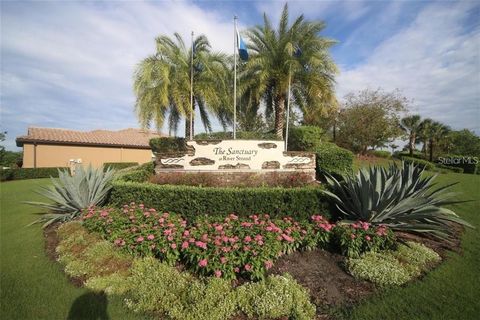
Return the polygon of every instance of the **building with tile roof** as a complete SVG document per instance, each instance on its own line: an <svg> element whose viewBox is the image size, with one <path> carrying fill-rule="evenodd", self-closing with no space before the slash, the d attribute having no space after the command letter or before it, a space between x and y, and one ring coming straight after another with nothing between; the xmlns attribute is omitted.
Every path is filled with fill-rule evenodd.
<svg viewBox="0 0 480 320"><path fill-rule="evenodd" d="M152 160L152 153L149 144L151 138L163 136L160 133L151 131L130 128L116 131L104 130L82 131L63 129L51 128L29 127L27 135L17 137L16 142L17 146L23 147L23 167L27 168L42 167L66 167L70 166L74 163L91 164L96 167L108 162L137 162L141 164Z"/></svg>

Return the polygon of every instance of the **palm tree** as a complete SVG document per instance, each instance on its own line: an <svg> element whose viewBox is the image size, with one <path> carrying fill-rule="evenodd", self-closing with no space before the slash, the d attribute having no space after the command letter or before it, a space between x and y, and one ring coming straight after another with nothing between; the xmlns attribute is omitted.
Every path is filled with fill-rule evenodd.
<svg viewBox="0 0 480 320"><path fill-rule="evenodd" d="M174 40L166 36L156 37L156 53L140 62L135 71L134 78L134 89L136 96L135 109L142 127L148 127L152 121L158 130L163 126L167 113L169 133L176 133L180 120L185 116L185 136L187 137L190 131L190 117L191 111L190 94L192 63L192 49L188 48L180 35L175 33ZM203 34L194 39L193 46L194 50L193 65L193 116L198 106L201 119L206 131L211 131L211 126L208 111L212 112L217 116L224 127L228 124L229 114L226 103L228 94L228 59L226 55L211 52L209 41Z"/></svg>
<svg viewBox="0 0 480 320"><path fill-rule="evenodd" d="M429 161L433 162L434 147L437 147L441 142L447 136L450 131L449 127L441 123L437 122L433 122L431 126L429 131L430 135L429 140Z"/></svg>
<svg viewBox="0 0 480 320"><path fill-rule="evenodd" d="M435 122L431 119L428 118L423 120L420 124L417 136L418 141L423 143L422 151L424 154L424 158L427 159L427 155L428 149L429 138L431 134L431 130L432 124Z"/></svg>
<svg viewBox="0 0 480 320"><path fill-rule="evenodd" d="M322 22L308 22L301 14L289 27L288 22L288 8L285 4L281 17L278 29L274 29L268 17L264 13L264 23L247 31L251 56L241 75L240 88L241 93L251 89L254 94L254 101L265 101L267 115L274 112L275 116L274 129L277 136L283 138L287 92L290 78L294 103L302 110L317 108L334 101L334 76L338 71L327 50L336 42L318 35L326 25Z"/></svg>
<svg viewBox="0 0 480 320"><path fill-rule="evenodd" d="M413 152L415 149L416 138L419 131L420 130L421 118L419 115L414 115L403 118L400 123L403 130L408 133L409 139L409 152L410 156L413 156Z"/></svg>

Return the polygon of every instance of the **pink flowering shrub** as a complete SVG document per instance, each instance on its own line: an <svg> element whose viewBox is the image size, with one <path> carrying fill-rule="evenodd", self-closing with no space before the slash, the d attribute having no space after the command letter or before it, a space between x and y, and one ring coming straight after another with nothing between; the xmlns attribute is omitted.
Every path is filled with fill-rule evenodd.
<svg viewBox="0 0 480 320"><path fill-rule="evenodd" d="M181 262L189 269L203 275L234 279L240 276L253 279L262 279L266 271L272 267L275 260L282 255L298 250L306 250L318 247L325 247L328 243L334 226L321 216L312 216L310 221L299 222L287 217L282 219L272 219L267 215L252 215L247 218L240 218L232 214L222 220L203 217L188 226L187 221L174 214L162 213L132 203L120 209L90 208L83 213L84 226L91 231L98 232L118 246L129 252L143 256L152 255L170 264Z"/></svg>
<svg viewBox="0 0 480 320"><path fill-rule="evenodd" d="M392 230L383 225L375 226L367 222L358 221L354 223L338 223L333 229L333 236L332 238L334 247L340 251L344 255L350 257L357 257L361 254L368 251L378 251L386 249L392 249L395 245L395 238Z"/></svg>

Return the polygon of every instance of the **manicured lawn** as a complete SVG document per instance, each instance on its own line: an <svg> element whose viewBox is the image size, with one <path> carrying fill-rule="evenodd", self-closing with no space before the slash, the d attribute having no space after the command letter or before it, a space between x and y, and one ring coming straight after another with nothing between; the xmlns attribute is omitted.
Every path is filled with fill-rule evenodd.
<svg viewBox="0 0 480 320"><path fill-rule="evenodd" d="M40 225L26 226L38 217L34 214L39 210L21 203L26 200L41 200L39 196L32 191L39 186L48 184L50 179L39 179L8 182L0 184L1 192L1 218L0 234L1 256L0 268L1 274L1 298L0 319L105 319L105 311L111 319L145 319L129 312L122 304L121 299L115 299L100 297L82 288L76 288L71 284L63 273L59 264L48 259L45 254L43 236Z"/></svg>
<svg viewBox="0 0 480 320"><path fill-rule="evenodd" d="M74 287L64 275L59 264L51 261L45 256L42 232L39 225L25 226L36 219L36 209L19 202L27 200L40 200L33 190L39 186L49 184L49 179L40 179L9 182L0 184L1 192L1 220L0 233L1 255L1 300L0 319L103 319L102 315L105 311L111 319L142 319L146 318L131 313L123 306L121 299L99 297L84 289ZM478 201L456 205L455 210L478 229L466 231L463 240L463 255L451 254L448 261L422 279L404 287L382 292L350 310L341 310L341 316L350 319L477 319L480 312L480 281L476 280L480 277L480 202L480 175L452 174L439 174L439 182L444 183L455 181L461 181L455 190L462 192L461 199L476 199Z"/></svg>
<svg viewBox="0 0 480 320"><path fill-rule="evenodd" d="M465 219L477 227L474 229L467 229L462 240L463 255L451 254L447 261L420 281L417 281L406 286L381 293L359 305L352 310L344 311L345 319L466 319L478 319L480 312L480 255L480 175L475 175L450 173L452 174L439 174L437 182L446 183L457 181L461 182L454 188L461 193L460 199L475 199L475 202L464 203L453 206L454 210Z"/></svg>

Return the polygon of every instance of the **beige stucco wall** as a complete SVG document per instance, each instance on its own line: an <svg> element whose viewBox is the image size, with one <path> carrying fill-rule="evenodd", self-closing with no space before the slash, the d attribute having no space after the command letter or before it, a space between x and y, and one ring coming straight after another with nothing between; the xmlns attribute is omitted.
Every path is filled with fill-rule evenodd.
<svg viewBox="0 0 480 320"><path fill-rule="evenodd" d="M83 165L91 164L95 167L101 166L104 162L137 162L141 164L152 160L152 154L151 150L143 149L115 148L84 146L45 145L40 143L36 147L36 167L68 167L70 159L81 159ZM24 149L23 168L34 168L34 144L24 144Z"/></svg>

